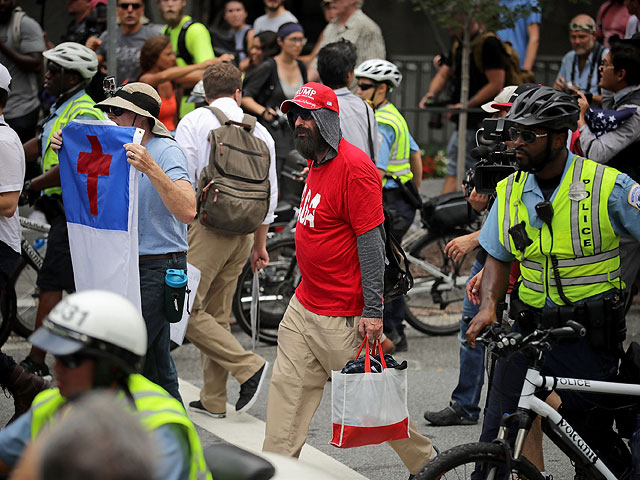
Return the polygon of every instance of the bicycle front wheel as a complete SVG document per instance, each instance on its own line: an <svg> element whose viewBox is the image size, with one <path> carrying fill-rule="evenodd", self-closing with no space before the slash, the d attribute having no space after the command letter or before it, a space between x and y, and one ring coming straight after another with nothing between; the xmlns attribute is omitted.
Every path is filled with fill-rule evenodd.
<svg viewBox="0 0 640 480"><path fill-rule="evenodd" d="M470 233L464 229L445 234L425 234L408 247L410 267L414 280L414 287L406 294L405 311L405 319L411 326L424 333L432 335L446 335L456 333L459 329L467 279L475 259L475 252L471 252L463 257L459 262L454 262L445 254L444 249L448 242L456 237Z"/></svg>
<svg viewBox="0 0 640 480"><path fill-rule="evenodd" d="M507 460L502 446L491 443L473 443L457 446L440 454L431 462L424 467L416 476L416 480L432 480L463 479L484 480L488 479L499 480L544 480L544 478L534 465L525 458L517 460L510 459L510 468L507 467Z"/></svg>
<svg viewBox="0 0 640 480"><path fill-rule="evenodd" d="M258 339L268 344L277 345L277 335L279 324L300 280L300 274L297 264L294 237L284 237L268 241L266 247L270 260L268 265L259 273L259 301L260 321L258 329ZM250 264L248 262L239 277L233 300L232 309L238 324L247 334L251 335L251 325L250 312L253 289L252 285L253 275Z"/></svg>
<svg viewBox="0 0 640 480"><path fill-rule="evenodd" d="M28 261L23 257L10 282L12 286L8 291L7 297L4 301L16 303L12 310L15 316L13 322L13 331L24 338L28 338L34 330L39 298L38 288L36 284L39 269L35 265Z"/></svg>

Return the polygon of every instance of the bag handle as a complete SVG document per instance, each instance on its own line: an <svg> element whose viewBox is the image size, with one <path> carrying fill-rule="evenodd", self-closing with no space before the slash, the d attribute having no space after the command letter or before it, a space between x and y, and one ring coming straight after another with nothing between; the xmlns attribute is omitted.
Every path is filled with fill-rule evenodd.
<svg viewBox="0 0 640 480"><path fill-rule="evenodd" d="M355 357L356 361L361 353L364 346L366 345L365 364L365 373L371 373L370 351L374 356L376 348L380 354L382 369L387 369L386 363L382 349L380 340L376 340L373 345L373 350L370 350L369 342L367 337L365 337Z"/></svg>

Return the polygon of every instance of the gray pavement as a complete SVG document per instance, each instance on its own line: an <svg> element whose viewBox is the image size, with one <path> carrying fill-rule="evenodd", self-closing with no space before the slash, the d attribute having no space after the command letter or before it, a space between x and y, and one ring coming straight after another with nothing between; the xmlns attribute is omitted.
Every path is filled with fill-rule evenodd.
<svg viewBox="0 0 640 480"><path fill-rule="evenodd" d="M394 355L400 361L406 359L409 365L408 373L409 383L408 406L410 414L421 432L431 438L436 446L444 450L460 444L476 441L480 433L480 425L470 426L440 427L429 426L423 418L424 410L439 410L448 404L451 392L457 383L458 373L458 341L455 335L440 337L427 336L408 327L409 352ZM385 445L371 446L341 450L329 445L331 426L330 383L328 383L320 406L310 426L308 441L310 445L343 463L367 478L377 480L407 479L408 474L392 449ZM176 349L173 354L180 378L201 388L202 382L199 351L190 344ZM568 461L554 445L546 441L544 446L547 469L557 479L573 479L572 469ZM627 341L640 340L640 304L634 304L628 318L629 335ZM3 348L4 352L13 356L19 361L28 353L28 344L22 339L13 337ZM248 413L259 419L265 420L268 383L260 393L258 401ZM0 395L0 424L4 425L13 413L12 399ZM276 352L276 347L259 344L255 351L273 364ZM228 383L228 403L234 404L238 396L240 385L231 377ZM198 428L203 444L207 445L224 441L205 430ZM427 181L421 190L426 194L438 194L441 184L437 181ZM251 345L249 337L238 329L233 328L237 338L248 349Z"/></svg>

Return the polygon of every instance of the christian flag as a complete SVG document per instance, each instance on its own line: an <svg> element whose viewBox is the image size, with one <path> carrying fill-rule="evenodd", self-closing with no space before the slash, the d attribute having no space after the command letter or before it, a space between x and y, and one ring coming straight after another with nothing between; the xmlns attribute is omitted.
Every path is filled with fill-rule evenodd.
<svg viewBox="0 0 640 480"><path fill-rule="evenodd" d="M142 130L131 127L119 127L110 121L72 121L63 129L63 146L59 152L60 178L69 234L69 239L76 289L80 291L90 289L105 289L125 296L140 308L140 292L138 262L138 179L135 169L126 161L126 152L122 145L142 138Z"/></svg>

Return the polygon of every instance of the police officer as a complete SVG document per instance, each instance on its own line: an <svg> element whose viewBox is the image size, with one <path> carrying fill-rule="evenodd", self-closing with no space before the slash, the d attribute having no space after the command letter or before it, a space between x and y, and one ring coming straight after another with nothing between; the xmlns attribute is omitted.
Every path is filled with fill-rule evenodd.
<svg viewBox="0 0 640 480"><path fill-rule="evenodd" d="M52 310L39 329L28 339L31 343L54 355L56 360L54 366L56 388L45 390L36 396L30 410L0 432L0 475L8 473L13 468L31 439L36 438L52 422L56 422L60 417L57 413L88 392L100 389L114 392L138 417L144 429L151 432L157 456L156 479L201 479L210 480L198 434L180 402L163 389L139 374L147 348L147 336L145 323L139 311L125 298L107 291L88 290L67 296Z"/></svg>
<svg viewBox="0 0 640 480"><path fill-rule="evenodd" d="M51 147L51 136L73 119L101 120L106 118L102 112L94 108L95 101L85 91L98 69L98 62L95 52L85 46L72 42L66 42L42 53L47 61L44 86L45 90L57 98L42 126L41 135L24 144L27 163L36 161L39 153L42 157L42 168L43 174L25 182L24 191L33 193L44 190L44 196L38 200L37 208L43 210L51 227L48 237L47 250L36 284L39 288L39 300L36 318L36 327L40 326L42 320L61 299L63 291L73 291L75 287L68 241L68 235L61 193L57 153ZM49 376L49 371L45 361L45 353L34 347L21 364L24 369L41 376Z"/></svg>
<svg viewBox="0 0 640 480"><path fill-rule="evenodd" d="M383 181L383 205L392 218L392 233L399 242L404 236L413 222L420 200L418 192L422 176L422 166L419 147L411 136L405 119L395 106L387 99L392 89L399 86L402 80L402 75L397 66L390 62L380 59L372 59L364 62L356 68L355 75L358 80L358 95L371 104L378 124L380 144L376 164ZM400 297L384 305L384 333L395 344L396 351L407 351L407 342L403 327L404 313L404 298Z"/></svg>
<svg viewBox="0 0 640 480"><path fill-rule="evenodd" d="M479 237L480 244L488 253L481 289L481 308L467 329L467 341L474 347L476 337L484 327L496 322L496 306L504 296L507 287L511 262L516 258L522 263L518 290L511 295L511 312L516 320L514 328L526 334L537 326L548 327L562 326L569 319L579 320L587 329L587 336L575 342L556 345L547 355L543 374L599 380L611 380L616 374L619 349L624 338L624 308L619 294L624 285L620 277L619 235L630 235L640 240L640 186L624 173L567 152L567 131L576 129L579 112L578 104L571 96L548 87L537 87L518 95L506 119L509 123L508 134L515 147L517 163L520 170L498 184L497 198ZM630 463L629 452L612 428L612 413L597 407L603 399L569 392L560 392L562 403L560 412L576 430L613 470L618 478ZM499 361L494 376L494 381L481 435L481 442L495 439L502 414L515 411L527 366L525 357L514 355L505 367L506 361Z"/></svg>

